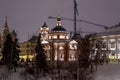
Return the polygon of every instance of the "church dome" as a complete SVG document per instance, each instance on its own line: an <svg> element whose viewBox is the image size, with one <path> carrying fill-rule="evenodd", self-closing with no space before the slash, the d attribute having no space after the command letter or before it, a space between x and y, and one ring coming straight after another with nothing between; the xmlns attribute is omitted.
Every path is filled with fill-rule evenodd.
<svg viewBox="0 0 120 80"><path fill-rule="evenodd" d="M54 31L66 31L66 29L65 29L61 26L56 26L56 27L51 30Z"/></svg>
<svg viewBox="0 0 120 80"><path fill-rule="evenodd" d="M61 26L61 19L59 17L57 20L57 26L51 30L54 32L65 32L67 30Z"/></svg>

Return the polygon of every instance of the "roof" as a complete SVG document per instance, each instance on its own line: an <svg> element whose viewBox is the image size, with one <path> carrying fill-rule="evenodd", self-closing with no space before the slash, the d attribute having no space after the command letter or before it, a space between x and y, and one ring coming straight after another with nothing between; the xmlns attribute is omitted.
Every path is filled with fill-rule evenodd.
<svg viewBox="0 0 120 80"><path fill-rule="evenodd" d="M76 44L79 43L75 40L72 40L68 43L72 44Z"/></svg>
<svg viewBox="0 0 120 80"><path fill-rule="evenodd" d="M44 40L40 43L43 44L48 44L49 42L45 40Z"/></svg>
<svg viewBox="0 0 120 80"><path fill-rule="evenodd" d="M81 35L79 33L75 33L75 35L74 33L71 39L78 40L82 39Z"/></svg>
<svg viewBox="0 0 120 80"><path fill-rule="evenodd" d="M98 35L104 36L111 35L116 35L120 34L120 23L107 29L99 33Z"/></svg>
<svg viewBox="0 0 120 80"><path fill-rule="evenodd" d="M45 24L47 23L45 21L42 27L42 28L47 27L49 27Z"/></svg>
<svg viewBox="0 0 120 80"><path fill-rule="evenodd" d="M26 42L37 42L38 38L38 36L33 36Z"/></svg>
<svg viewBox="0 0 120 80"><path fill-rule="evenodd" d="M56 27L51 30L54 31L66 31L66 29L65 29L61 26L56 26Z"/></svg>

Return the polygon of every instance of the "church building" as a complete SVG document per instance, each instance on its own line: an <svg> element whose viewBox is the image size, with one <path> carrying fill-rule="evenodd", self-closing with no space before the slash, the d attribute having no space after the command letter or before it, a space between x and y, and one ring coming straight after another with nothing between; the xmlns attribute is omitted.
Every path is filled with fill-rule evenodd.
<svg viewBox="0 0 120 80"><path fill-rule="evenodd" d="M54 26L54 28L50 30L48 26L46 25L46 21L44 24L40 29L42 43L45 47L44 46L48 60L50 60L50 59L54 61L76 61L77 59L77 42L75 40L71 40L69 36L69 34L66 30L62 25L61 20L59 17L57 20L57 24L55 28Z"/></svg>

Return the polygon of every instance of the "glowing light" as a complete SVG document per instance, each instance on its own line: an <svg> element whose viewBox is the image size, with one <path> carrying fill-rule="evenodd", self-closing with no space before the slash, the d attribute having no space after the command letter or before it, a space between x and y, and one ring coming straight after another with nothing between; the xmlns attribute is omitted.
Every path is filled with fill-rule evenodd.
<svg viewBox="0 0 120 80"><path fill-rule="evenodd" d="M65 36L60 35L60 39L65 39Z"/></svg>
<svg viewBox="0 0 120 80"><path fill-rule="evenodd" d="M76 44L78 43L74 40L70 41L70 44Z"/></svg>
<svg viewBox="0 0 120 80"><path fill-rule="evenodd" d="M57 39L57 35L55 35L54 34L53 39Z"/></svg>
<svg viewBox="0 0 120 80"><path fill-rule="evenodd" d="M43 44L48 44L49 42L44 40L40 43Z"/></svg>

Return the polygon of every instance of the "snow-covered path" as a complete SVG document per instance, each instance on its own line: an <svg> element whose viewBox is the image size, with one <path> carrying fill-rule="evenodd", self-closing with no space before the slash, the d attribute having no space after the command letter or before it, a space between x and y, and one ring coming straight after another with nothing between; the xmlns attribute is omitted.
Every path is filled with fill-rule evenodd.
<svg viewBox="0 0 120 80"><path fill-rule="evenodd" d="M96 73L97 73L96 76L95 80L120 80L120 64L106 64L101 67L100 68Z"/></svg>

